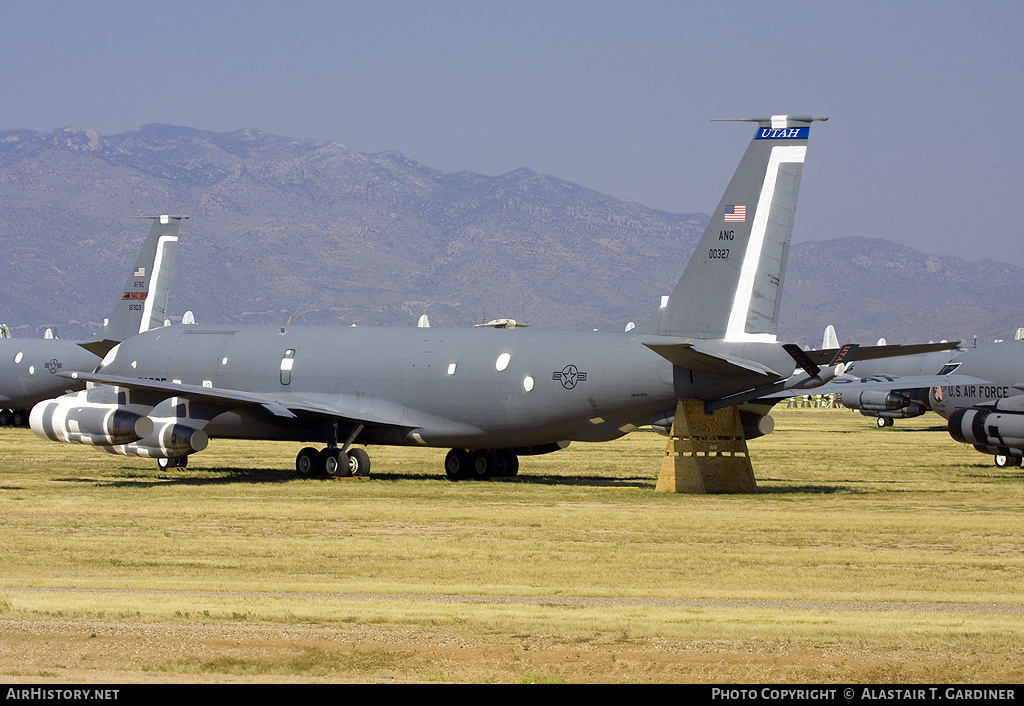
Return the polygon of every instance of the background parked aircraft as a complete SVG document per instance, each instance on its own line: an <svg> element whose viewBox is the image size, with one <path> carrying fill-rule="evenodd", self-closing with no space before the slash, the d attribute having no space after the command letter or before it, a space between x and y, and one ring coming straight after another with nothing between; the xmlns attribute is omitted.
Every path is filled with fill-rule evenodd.
<svg viewBox="0 0 1024 706"><path fill-rule="evenodd" d="M903 357L859 361L851 364L844 375L819 388L816 392L842 394L844 406L860 410L865 416L878 416L880 426L892 424L882 422L891 418L916 416L930 409L948 420L948 431L955 440L974 445L979 452L993 454L997 467L1020 466L1024 455L1024 339L1024 330L1019 329L1015 340L964 349L931 351ZM937 365L941 367L934 374L926 374ZM831 340L826 330L826 345Z"/></svg>
<svg viewBox="0 0 1024 706"><path fill-rule="evenodd" d="M974 445L979 452L993 454L996 466L1019 466L1024 455L1024 347L1024 341L1014 340L969 349L952 359L946 367L946 372L979 378L984 382L976 384L949 384L932 387L929 392L930 404L935 411L947 419L949 432L955 440Z"/></svg>
<svg viewBox="0 0 1024 706"><path fill-rule="evenodd" d="M152 217L153 225L98 340L70 340L51 337L40 339L27 339L0 337L0 425L28 426L29 408L39 402L84 387L84 382L59 376L60 371L75 370L92 370L112 347L128 337L163 325L165 319L169 287L176 253L179 226L183 216Z"/></svg>
<svg viewBox="0 0 1024 706"><path fill-rule="evenodd" d="M842 405L848 408L858 410L862 415L876 418L878 427L892 426L895 419L920 416L931 409L929 398L929 386L917 387L901 387L890 389L850 389L842 393ZM924 352L856 361L850 364L845 371L845 375L859 378L881 376L893 376L899 378L938 375L957 352L956 344L950 344L937 350L929 350ZM830 324L826 329L823 340L823 348L838 347L838 340L834 327ZM885 339L880 339L878 345L885 345Z"/></svg>

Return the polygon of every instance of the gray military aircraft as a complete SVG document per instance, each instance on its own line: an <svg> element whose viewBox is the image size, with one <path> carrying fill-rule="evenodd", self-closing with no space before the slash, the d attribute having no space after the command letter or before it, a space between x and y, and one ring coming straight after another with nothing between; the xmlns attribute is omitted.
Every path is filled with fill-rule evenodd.
<svg viewBox="0 0 1024 706"><path fill-rule="evenodd" d="M1024 341L1014 340L972 348L953 358L943 372L978 378L982 381L977 384L948 384L930 387L929 400L933 409L948 420L948 432L957 441L971 444L980 452L993 455L995 464L1000 467L1020 466L1024 455Z"/></svg>
<svg viewBox="0 0 1024 706"><path fill-rule="evenodd" d="M360 445L405 445L450 448L444 470L451 479L516 474L520 456L556 451L574 441L602 441L620 437L638 427L670 419L680 400L703 400L706 411L736 405L749 438L761 434L765 407L744 403L781 388L820 386L843 366L807 366L795 375L794 348L777 342L777 322L798 191L811 123L825 116L755 118L757 129L679 282L647 322L624 333L568 332L485 327L468 329L206 325L165 327L134 336L111 349L97 368L58 373L74 381L98 383L88 389L38 404L31 412L31 429L44 439L93 445L107 452L156 458L162 467L184 467L190 454L204 450L210 438L287 440L325 445L321 451L309 445L296 455L299 476L368 474L370 457Z"/></svg>
<svg viewBox="0 0 1024 706"><path fill-rule="evenodd" d="M893 426L895 419L903 419L921 416L931 409L928 386L885 389L848 389L841 394L843 406L858 411L864 416L875 417L878 428ZM928 350L912 354L903 353L900 347L890 347L903 354L849 363L844 373L845 378L870 378L884 375L900 379L917 379L921 376L939 375L945 370L945 366L956 353L956 342L946 345L940 344L939 350ZM822 347L838 346L835 330L830 324L826 330ZM839 379L830 384L830 388L835 388L843 382ZM879 346L885 346L885 339L879 339Z"/></svg>
<svg viewBox="0 0 1024 706"><path fill-rule="evenodd" d="M111 314L97 340L74 340L55 338L34 339L0 338L0 425L27 426L31 407L40 401L85 387L85 382L58 375L62 371L92 370L104 355L119 342L131 336L163 325L169 288L175 257L181 217L161 216L152 218L153 225Z"/></svg>
<svg viewBox="0 0 1024 706"><path fill-rule="evenodd" d="M905 418L930 409L948 421L948 431L955 440L973 445L980 452L993 455L995 464L1000 467L1020 466L1024 455L1024 339L973 348L931 351L918 349L925 346L904 347L909 354L904 358L884 358L851 364L844 374L819 387L815 392L841 392L844 405L861 411L864 415L891 413ZM942 365L936 374L922 374L936 365Z"/></svg>

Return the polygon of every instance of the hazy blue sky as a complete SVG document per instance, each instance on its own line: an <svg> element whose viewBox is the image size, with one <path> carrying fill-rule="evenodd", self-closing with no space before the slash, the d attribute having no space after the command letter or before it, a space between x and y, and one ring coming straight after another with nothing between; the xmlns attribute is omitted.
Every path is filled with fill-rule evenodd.
<svg viewBox="0 0 1024 706"><path fill-rule="evenodd" d="M1021 228L1002 224L1021 194L1024 137L1013 121L1023 116L1024 2L831 2L489 1L249 2L219 0L156 2L0 0L0 130L90 126L109 136L153 121L222 132L249 126L280 135L335 140L363 153L395 149L430 167L497 175L524 166L627 200L674 212L712 211L752 132L750 126L708 122L711 118L823 112L833 119L813 127L795 231L796 241L851 236L884 237L927 252L1024 264Z"/></svg>

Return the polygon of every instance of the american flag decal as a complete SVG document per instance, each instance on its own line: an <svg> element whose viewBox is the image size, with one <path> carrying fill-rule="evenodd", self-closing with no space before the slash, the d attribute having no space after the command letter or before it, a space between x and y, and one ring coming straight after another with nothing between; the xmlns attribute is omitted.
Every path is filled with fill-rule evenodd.
<svg viewBox="0 0 1024 706"><path fill-rule="evenodd" d="M726 205L724 213L724 222L745 222L746 210L746 205Z"/></svg>

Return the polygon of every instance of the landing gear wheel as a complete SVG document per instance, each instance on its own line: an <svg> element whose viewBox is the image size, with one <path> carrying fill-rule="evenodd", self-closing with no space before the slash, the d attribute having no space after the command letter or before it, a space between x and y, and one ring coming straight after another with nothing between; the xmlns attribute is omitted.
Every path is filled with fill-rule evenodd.
<svg viewBox="0 0 1024 706"><path fill-rule="evenodd" d="M0 411L0 427L5 427L9 425L10 419L8 410L4 409Z"/></svg>
<svg viewBox="0 0 1024 706"><path fill-rule="evenodd" d="M493 478L512 477L516 476L518 472L518 456L510 450L505 449L489 452L488 456L493 456L493 469L490 475Z"/></svg>
<svg viewBox="0 0 1024 706"><path fill-rule="evenodd" d="M498 469L497 453L493 451L486 451L484 452L478 452L472 459L472 464L470 468L470 472L472 477L477 480L488 480L494 475Z"/></svg>
<svg viewBox="0 0 1024 706"><path fill-rule="evenodd" d="M348 467L350 476L360 476L364 477L370 475L370 458L367 452L361 448L357 448L351 450L348 454Z"/></svg>
<svg viewBox="0 0 1024 706"><path fill-rule="evenodd" d="M880 428L890 427L894 425L894 419L888 418L878 417L876 421L877 426Z"/></svg>
<svg viewBox="0 0 1024 706"><path fill-rule="evenodd" d="M462 449L451 449L446 457L444 464L446 475L449 480L455 481L460 480L466 477L468 473L471 459L469 453Z"/></svg>
<svg viewBox="0 0 1024 706"><path fill-rule="evenodd" d="M328 477L337 478L349 476L349 456L340 449L332 449L328 448L321 452L325 472Z"/></svg>
<svg viewBox="0 0 1024 706"><path fill-rule="evenodd" d="M519 460L517 455L510 451L502 451L498 453L499 473L494 474L503 477L513 477L517 476L519 467Z"/></svg>
<svg viewBox="0 0 1024 706"><path fill-rule="evenodd" d="M996 454L994 458L995 465L1000 468L1014 467L1021 466L1022 462L1021 457L1005 454Z"/></svg>
<svg viewBox="0 0 1024 706"><path fill-rule="evenodd" d="M159 470L164 471L175 468L184 468L187 466L188 456L182 456L178 457L158 458L157 465Z"/></svg>
<svg viewBox="0 0 1024 706"><path fill-rule="evenodd" d="M23 410L14 410L11 420L11 426L16 427L21 427L25 426L26 420L26 416Z"/></svg>
<svg viewBox="0 0 1024 706"><path fill-rule="evenodd" d="M321 467L320 460L320 454L317 449L310 447L305 447L297 454L296 461L296 472L299 478L305 479L315 477L318 473Z"/></svg>

